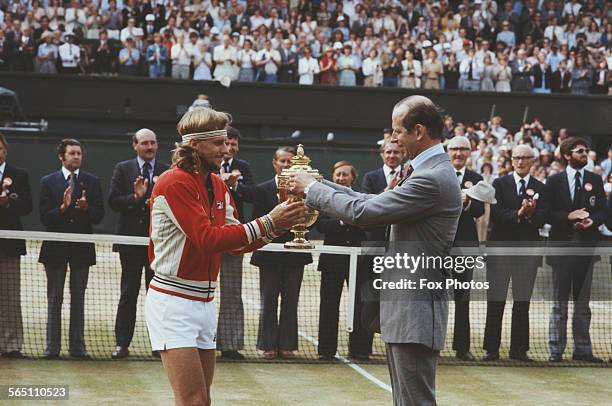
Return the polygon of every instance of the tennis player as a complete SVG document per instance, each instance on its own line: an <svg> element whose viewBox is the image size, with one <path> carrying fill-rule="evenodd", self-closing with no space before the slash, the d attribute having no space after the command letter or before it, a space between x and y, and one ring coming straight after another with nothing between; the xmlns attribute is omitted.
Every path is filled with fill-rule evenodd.
<svg viewBox="0 0 612 406"><path fill-rule="evenodd" d="M231 120L230 115L207 108L187 112L176 126L182 139L173 152L173 167L160 176L154 187L151 197L151 234L149 246L149 257L154 276L145 302L145 315L153 351L160 351L163 364L172 387L177 405L207 405L211 403L210 390L214 375L216 338L216 314L213 300L222 252L237 254L252 251L264 245L293 225L305 221L305 205L298 203L278 205L268 214L243 225L237 220L238 214L230 193L222 179L214 173L218 170L226 151L226 128Z"/></svg>

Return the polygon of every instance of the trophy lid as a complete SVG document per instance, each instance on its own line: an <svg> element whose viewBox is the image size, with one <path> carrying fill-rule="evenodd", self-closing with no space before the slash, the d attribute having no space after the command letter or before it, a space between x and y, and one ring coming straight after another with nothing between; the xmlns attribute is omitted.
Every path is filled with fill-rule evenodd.
<svg viewBox="0 0 612 406"><path fill-rule="evenodd" d="M305 155L303 145L298 143L296 154L295 156L291 158L292 165L288 168L284 169L281 174L281 177L288 177L292 174L299 172L306 172L314 176L318 179L322 178L322 177L317 169L313 169L310 165L311 159Z"/></svg>

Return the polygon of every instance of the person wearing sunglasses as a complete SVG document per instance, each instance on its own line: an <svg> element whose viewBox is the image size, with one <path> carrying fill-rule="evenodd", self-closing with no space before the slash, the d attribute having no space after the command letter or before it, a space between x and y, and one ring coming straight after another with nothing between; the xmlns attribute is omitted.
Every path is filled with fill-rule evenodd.
<svg viewBox="0 0 612 406"><path fill-rule="evenodd" d="M548 213L548 218L551 225L550 240L569 248L586 245L593 248L601 237L597 228L606 220L606 205L605 194L601 177L584 169L588 161L588 144L583 138L571 137L563 141L560 147L561 156L567 165L565 170L548 178L540 200L540 207ZM586 255L548 257L547 261L552 267L553 297L553 305L550 318L549 333L550 362L561 362L567 341L566 332L570 294L574 303L572 326L574 347L572 360L602 364L603 360L593 355L589 330L591 317L590 300L594 257ZM586 246L583 250L591 249Z"/></svg>

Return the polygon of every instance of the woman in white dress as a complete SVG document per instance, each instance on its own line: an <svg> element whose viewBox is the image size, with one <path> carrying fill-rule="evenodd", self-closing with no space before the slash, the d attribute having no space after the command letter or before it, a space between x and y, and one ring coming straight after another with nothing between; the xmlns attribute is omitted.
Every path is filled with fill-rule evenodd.
<svg viewBox="0 0 612 406"><path fill-rule="evenodd" d="M208 50L208 45L204 42L200 47L200 51L196 58L194 62L195 67L193 80L212 80L211 68L212 66L212 57Z"/></svg>
<svg viewBox="0 0 612 406"><path fill-rule="evenodd" d="M378 52L375 48L371 48L368 57L363 61L362 68L362 72L364 76L364 87L375 87L380 85L376 79L381 76L381 71L380 60L378 57Z"/></svg>
<svg viewBox="0 0 612 406"><path fill-rule="evenodd" d="M343 46L343 53L338 59L336 63L336 68L339 72L338 77L338 85L343 86L356 86L356 72L358 68L357 63L355 59L352 54L352 46L348 43Z"/></svg>
<svg viewBox="0 0 612 406"><path fill-rule="evenodd" d="M252 48L252 43L249 39L245 39L243 44L243 48L239 51L237 57L240 70L238 81L243 82L253 82L255 74L254 66L254 62L256 57L256 53Z"/></svg>
<svg viewBox="0 0 612 406"><path fill-rule="evenodd" d="M414 54L410 51L405 51L405 58L402 62L402 67L401 76L400 87L405 88L413 89L421 87L421 80L422 70L421 66L420 61L414 59Z"/></svg>
<svg viewBox="0 0 612 406"><path fill-rule="evenodd" d="M487 91L491 92L495 91L495 88L493 80L494 73L495 67L492 63L491 57L488 55L486 55L483 60L484 64L483 78L481 82L481 91Z"/></svg>
<svg viewBox="0 0 612 406"><path fill-rule="evenodd" d="M511 87L512 73L510 68L507 63L507 59L505 56L498 59L500 63L495 68L493 77L496 81L495 86L495 91L500 92L511 92Z"/></svg>

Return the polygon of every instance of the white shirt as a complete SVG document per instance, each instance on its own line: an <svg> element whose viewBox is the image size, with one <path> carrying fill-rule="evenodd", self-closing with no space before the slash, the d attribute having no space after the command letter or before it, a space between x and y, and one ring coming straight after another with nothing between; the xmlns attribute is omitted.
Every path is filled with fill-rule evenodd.
<svg viewBox="0 0 612 406"><path fill-rule="evenodd" d="M61 170L64 178L67 182L69 177L71 173L74 173L78 178L80 169L76 169L74 172L70 172L69 170L62 166Z"/></svg>
<svg viewBox="0 0 612 406"><path fill-rule="evenodd" d="M547 26L544 31L544 36L552 41L554 35L556 41L559 41L564 38L564 31L562 27L560 26Z"/></svg>
<svg viewBox="0 0 612 406"><path fill-rule="evenodd" d="M264 66L264 70L266 74L272 75L277 73L278 69L277 65L273 61L280 63L281 59L280 53L276 50L272 49L271 50L263 49L257 53L256 59L257 61L268 60L268 61Z"/></svg>
<svg viewBox="0 0 612 406"><path fill-rule="evenodd" d="M468 58L462 61L460 65L459 70L461 75L464 80L470 80L469 76L470 62L472 67L472 80L480 80L482 74L484 70L484 66L475 58L472 59Z"/></svg>
<svg viewBox="0 0 612 406"><path fill-rule="evenodd" d="M253 68L252 59L255 59L255 53L256 52L251 49L247 51L248 50L241 49L243 50L238 51L237 56L239 63L240 67L243 68Z"/></svg>
<svg viewBox="0 0 612 406"><path fill-rule="evenodd" d="M463 168L459 169L452 168L454 169L456 173L460 173L460 175L457 175L456 174L459 185L461 185L464 177L465 175L466 167L464 166Z"/></svg>
<svg viewBox="0 0 612 406"><path fill-rule="evenodd" d="M362 69L364 77L365 76L370 76L375 74L377 70L380 65L380 61L378 58L372 59L369 57L364 60L364 61L362 65Z"/></svg>
<svg viewBox="0 0 612 406"><path fill-rule="evenodd" d="M80 59L80 49L76 44L63 43L59 48L59 55L62 62L62 67L76 67Z"/></svg>
<svg viewBox="0 0 612 406"><path fill-rule="evenodd" d="M580 178L581 186L584 187L584 168L577 170L568 165L566 169L567 178L569 187L569 190L572 203L574 199L575 183L575 178L576 172L580 172Z"/></svg>
<svg viewBox="0 0 612 406"><path fill-rule="evenodd" d="M0 179L2 179L5 169L6 165L6 162L2 162L4 163L0 164Z"/></svg>
<svg viewBox="0 0 612 406"><path fill-rule="evenodd" d="M314 81L314 75L320 72L318 61L312 57L308 58L304 57L299 59L298 64L299 84L308 85L312 85Z"/></svg>
<svg viewBox="0 0 612 406"><path fill-rule="evenodd" d="M148 161L143 160L140 156L137 156L137 161L138 163L141 176L144 176L144 164ZM153 160L147 162L150 164L149 178L149 182L151 182L152 181L155 164L155 159L151 159Z"/></svg>
<svg viewBox="0 0 612 406"><path fill-rule="evenodd" d="M232 60L237 61L237 53L235 48L231 45L226 48L223 44L222 44L215 47L213 51L213 60L217 63L229 64L229 61Z"/></svg>
<svg viewBox="0 0 612 406"><path fill-rule="evenodd" d="M171 52L171 57L173 65L177 65L190 66L192 59L196 54L196 50L198 50L198 47L193 45L190 43L184 44L181 48L181 44L176 44L172 45Z"/></svg>
<svg viewBox="0 0 612 406"><path fill-rule="evenodd" d="M388 185L397 175L398 177L398 173L401 173L402 169L401 165L396 166L398 167L392 168L385 164L384 166L383 164L383 170L387 184Z"/></svg>
<svg viewBox="0 0 612 406"><path fill-rule="evenodd" d="M513 175L516 187L516 192L519 197L521 196L520 192L521 188L521 184L520 182L522 178L525 181L525 190L527 190L527 186L529 182L530 178L530 175L528 174L523 178L520 177L515 171L513 171Z"/></svg>

